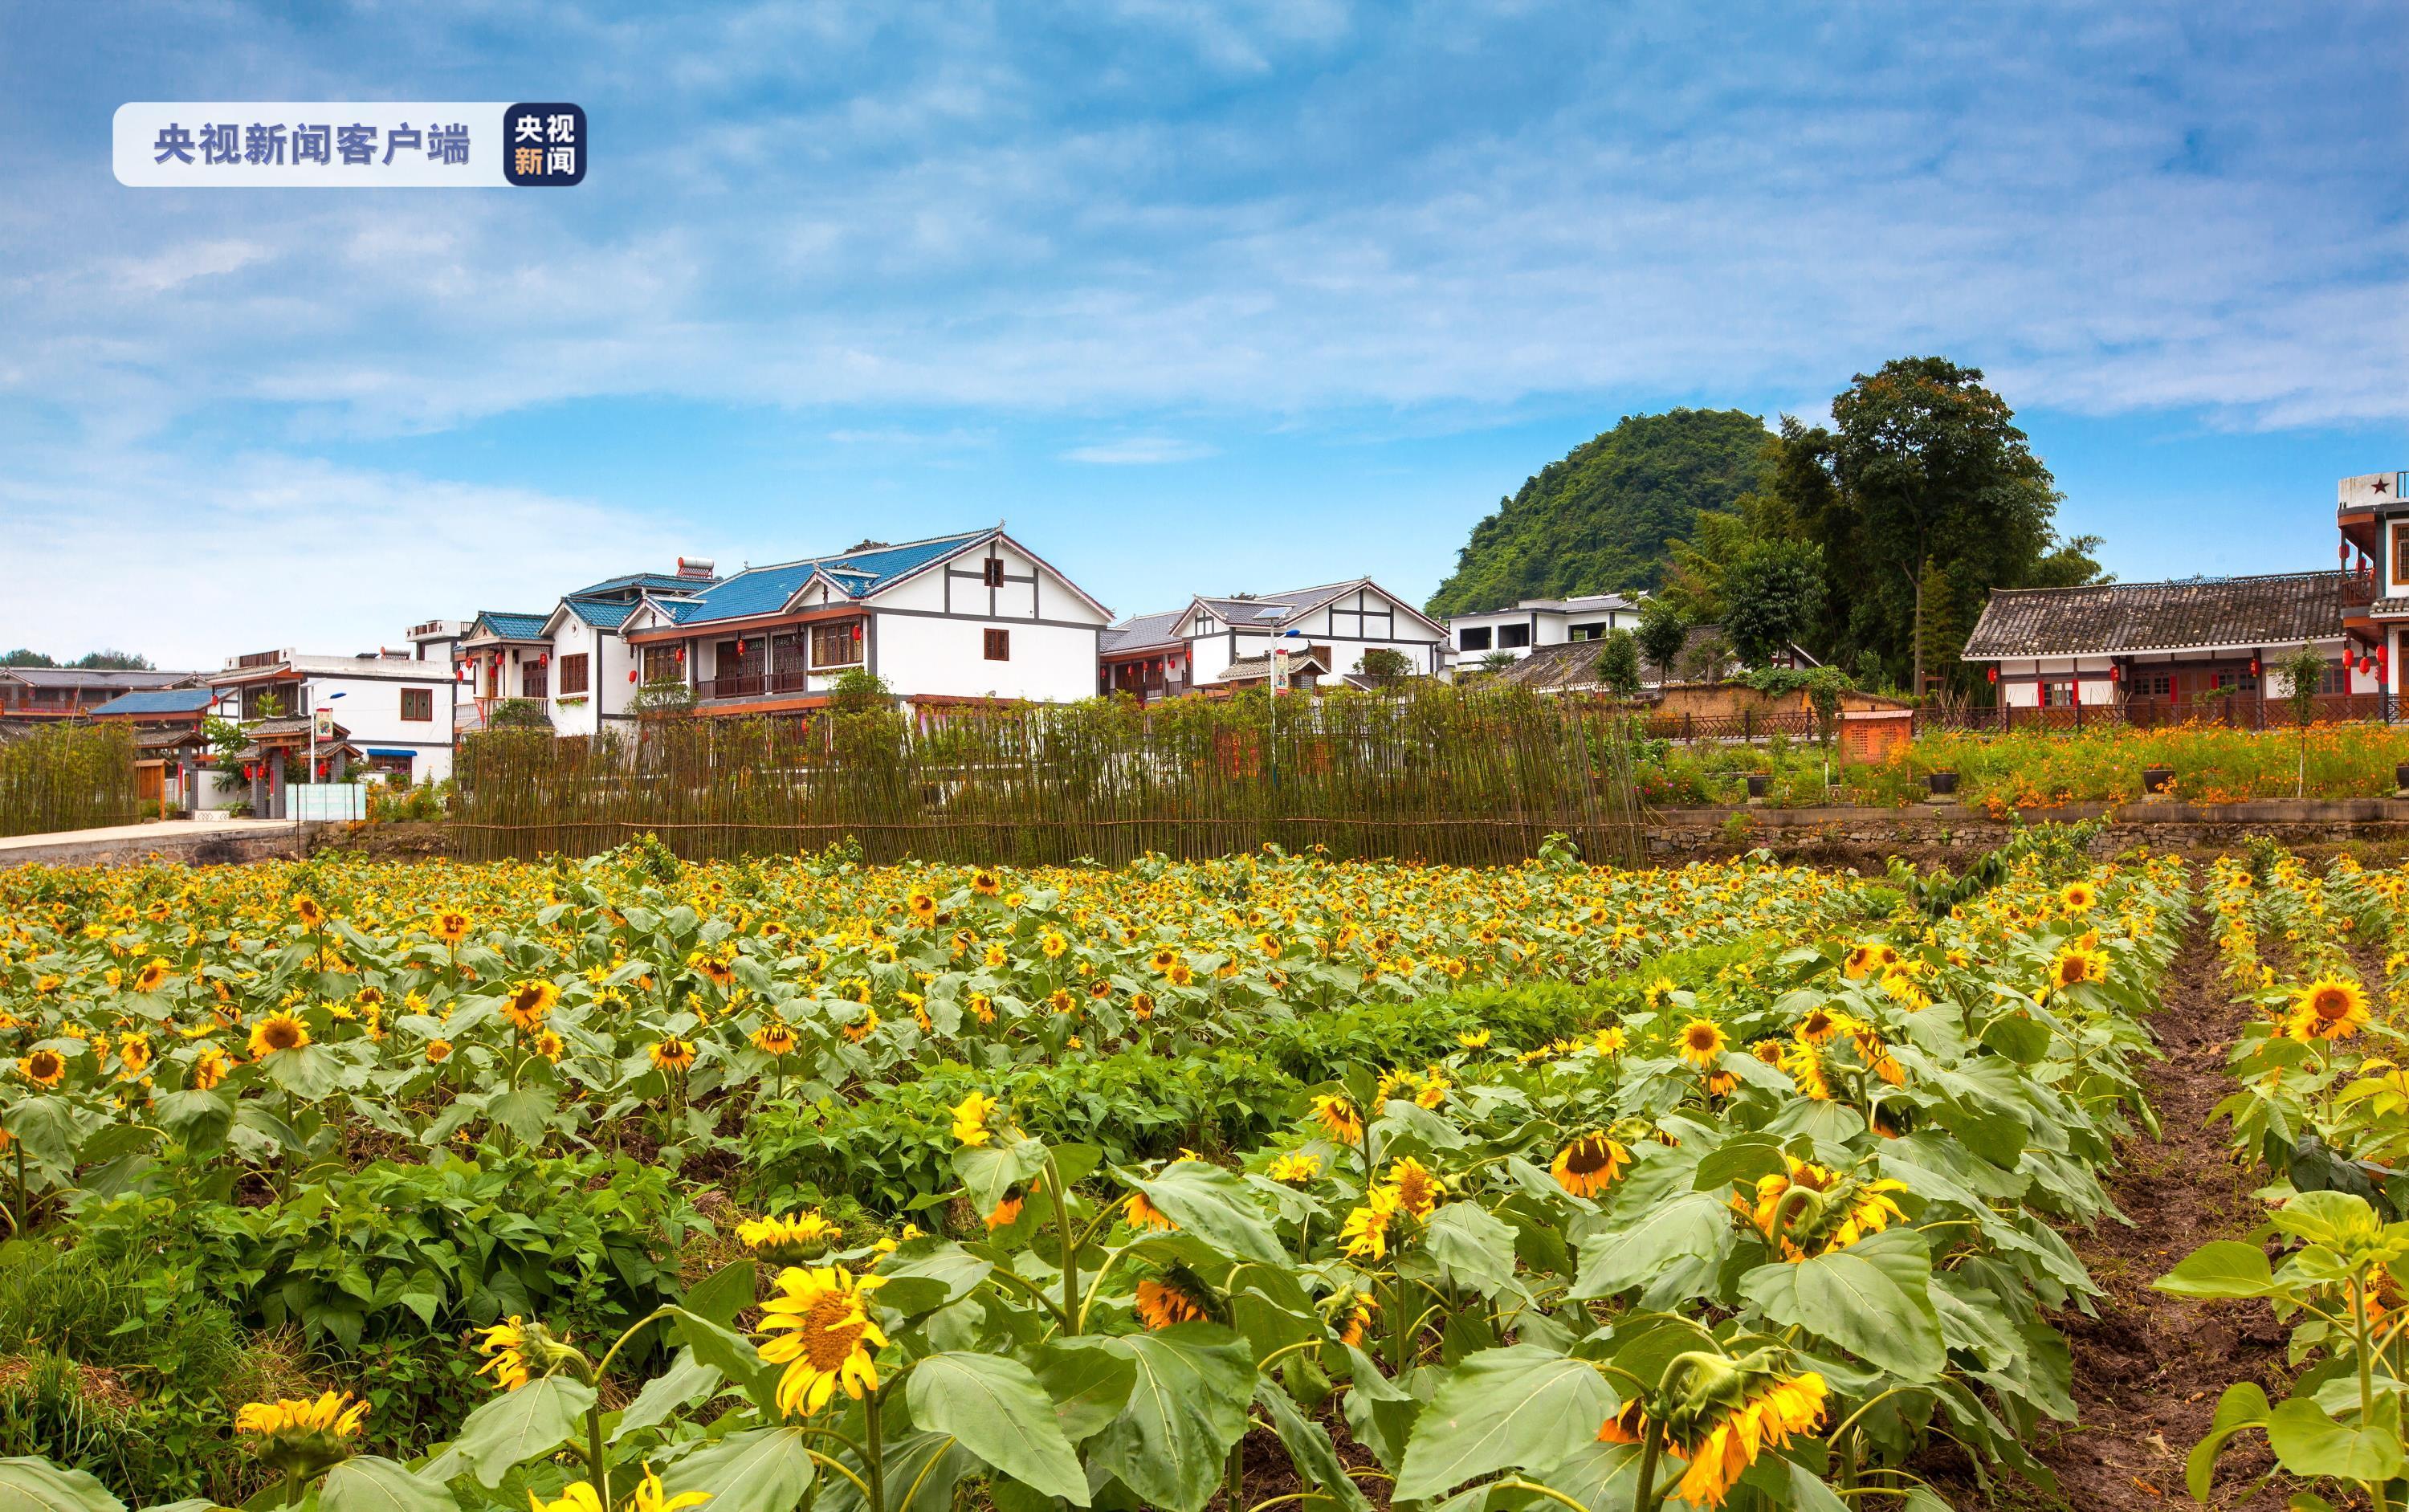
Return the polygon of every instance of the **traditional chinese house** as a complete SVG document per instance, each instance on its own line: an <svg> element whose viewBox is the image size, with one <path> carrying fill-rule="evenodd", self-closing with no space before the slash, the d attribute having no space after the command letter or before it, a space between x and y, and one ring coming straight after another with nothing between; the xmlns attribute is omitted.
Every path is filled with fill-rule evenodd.
<svg viewBox="0 0 2409 1512"><path fill-rule="evenodd" d="M1387 648L1406 656L1408 674L1435 675L1445 663L1448 642L1446 627L1367 578L1296 590L1194 598L1181 610L1133 616L1108 626L1099 643L1096 692L1128 694L1148 701L1230 682L1260 678L1276 643L1313 656L1325 673L1341 675L1353 671L1365 651Z"/></svg>
<svg viewBox="0 0 2409 1512"><path fill-rule="evenodd" d="M1993 592L1961 655L1981 667L2005 708L2063 711L2070 721L2083 709L2113 710L2129 722L2191 718L2258 719L2262 702L2280 702L2289 691L2269 670L2309 647L2328 661L2319 695L2329 700L2375 693L2382 685L2383 636L2369 614L2373 596L2366 572L2332 570Z"/></svg>
<svg viewBox="0 0 2409 1512"><path fill-rule="evenodd" d="M600 680L595 717L622 715L644 687L684 689L702 715L802 713L826 704L839 679L850 671L876 675L901 701L920 710L993 700L1070 701L1092 693L1099 637L1112 616L1103 605L999 526L901 544L866 542L844 553L741 570L698 589L646 590L618 628L630 658L620 675Z"/></svg>
<svg viewBox="0 0 2409 1512"><path fill-rule="evenodd" d="M204 676L196 672L60 668L0 667L0 718L29 720L73 718L90 714L110 701L130 693L188 688L201 684Z"/></svg>

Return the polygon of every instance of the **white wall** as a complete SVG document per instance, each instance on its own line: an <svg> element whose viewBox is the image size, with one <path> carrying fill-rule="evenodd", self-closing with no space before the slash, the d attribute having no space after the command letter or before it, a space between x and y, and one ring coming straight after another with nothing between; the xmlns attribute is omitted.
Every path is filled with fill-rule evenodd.
<svg viewBox="0 0 2409 1512"><path fill-rule="evenodd" d="M296 713L328 706L335 723L344 727L355 747L413 748L411 774L413 781L439 780L450 776L453 762L450 678L433 674L422 680L338 676L312 672L305 685L305 698ZM428 721L405 721L400 714L401 691L406 687L430 690L434 718ZM438 671L438 664L411 662L385 664L425 669L430 675Z"/></svg>
<svg viewBox="0 0 2409 1512"><path fill-rule="evenodd" d="M2018 658L2000 662L1999 701L2016 710L2039 707L2039 684L2028 679L2037 667L2047 681L2062 681L2073 676L2080 684L2080 700L2086 708L2113 703L2125 689L2109 676L2112 657L2092 656L2078 658ZM2128 677L2150 670L2246 659L2252 654L2247 647L2190 653L2136 655L2128 660ZM2281 699L2287 692L2275 670L2278 664L2301 649L2297 645L2258 647L2261 667L2261 692L2270 699ZM2375 672L2359 673L2354 665L2349 684L2353 694L2382 691ZM2330 663L2340 664L2344 642L2339 637L2315 642Z"/></svg>
<svg viewBox="0 0 2409 1512"><path fill-rule="evenodd" d="M1097 684L1096 629L1020 622L874 614L872 629L876 671L899 696L995 697L1046 701L1069 701L1092 696ZM984 630L992 626L1009 631L1010 660L986 660Z"/></svg>

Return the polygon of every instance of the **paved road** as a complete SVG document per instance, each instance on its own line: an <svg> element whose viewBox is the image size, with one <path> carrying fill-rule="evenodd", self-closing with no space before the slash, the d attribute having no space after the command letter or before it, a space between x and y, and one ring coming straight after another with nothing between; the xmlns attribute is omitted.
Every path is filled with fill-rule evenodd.
<svg viewBox="0 0 2409 1512"><path fill-rule="evenodd" d="M303 853L305 827L292 820L233 818L211 821L175 820L0 838L0 866L34 863L63 865L137 863L152 857L204 864L240 861Z"/></svg>

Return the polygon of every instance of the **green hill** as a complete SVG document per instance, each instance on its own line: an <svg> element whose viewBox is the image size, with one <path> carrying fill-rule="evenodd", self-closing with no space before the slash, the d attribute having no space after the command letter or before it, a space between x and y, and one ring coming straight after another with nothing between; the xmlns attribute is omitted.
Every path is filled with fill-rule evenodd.
<svg viewBox="0 0 2409 1512"><path fill-rule="evenodd" d="M1769 482L1767 443L1774 439L1757 416L1741 411L1676 409L1663 414L1629 416L1533 477L1475 526L1455 569L1425 607L1435 616L1498 607L1522 598L1655 587L1667 556L1667 539L1687 536L1699 511L1727 508L1737 497Z"/></svg>

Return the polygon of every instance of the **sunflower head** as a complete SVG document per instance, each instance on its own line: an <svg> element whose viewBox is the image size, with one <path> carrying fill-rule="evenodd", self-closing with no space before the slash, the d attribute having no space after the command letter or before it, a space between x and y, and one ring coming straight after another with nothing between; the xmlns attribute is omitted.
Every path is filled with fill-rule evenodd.
<svg viewBox="0 0 2409 1512"><path fill-rule="evenodd" d="M1427 1218L1444 1196L1444 1186L1435 1173L1413 1157L1403 1157L1392 1162L1389 1170L1387 1185L1394 1194L1398 1210L1416 1219Z"/></svg>
<svg viewBox="0 0 2409 1512"><path fill-rule="evenodd" d="M1629 1150L1604 1133L1594 1131L1579 1136L1565 1145L1558 1154L1551 1167L1551 1174L1564 1188L1576 1196L1594 1197L1610 1186L1623 1173L1630 1161Z"/></svg>
<svg viewBox="0 0 2409 1512"><path fill-rule="evenodd" d="M1363 1133L1362 1115L1352 1100L1340 1093L1314 1096L1311 1107L1311 1116L1334 1141L1348 1145L1361 1144Z"/></svg>
<svg viewBox="0 0 2409 1512"><path fill-rule="evenodd" d="M654 1044L648 1053L653 1067L674 1075L685 1073L695 1062L697 1052L692 1042L672 1035Z"/></svg>
<svg viewBox="0 0 2409 1512"><path fill-rule="evenodd" d="M1136 1285L1132 1306L1140 1321L1150 1331L1159 1331L1182 1323L1210 1318L1209 1290L1183 1268L1176 1267L1162 1275L1146 1277Z"/></svg>
<svg viewBox="0 0 2409 1512"><path fill-rule="evenodd" d="M1124 1203L1123 1219L1133 1231L1171 1231L1178 1226L1149 1200L1143 1189L1131 1192Z"/></svg>
<svg viewBox="0 0 2409 1512"><path fill-rule="evenodd" d="M1681 1058L1703 1069L1718 1064L1728 1042L1725 1033L1719 1025L1705 1019L1692 1019L1683 1025L1677 1037L1677 1045Z"/></svg>
<svg viewBox="0 0 2409 1512"><path fill-rule="evenodd" d="M292 1013L280 1011L265 1017L254 1026L250 1036L250 1051L255 1060L270 1054L302 1048L312 1042L307 1026Z"/></svg>
<svg viewBox="0 0 2409 1512"><path fill-rule="evenodd" d="M879 1386L874 1353L887 1342L868 1311L869 1293L885 1283L879 1276L856 1276L840 1267L786 1268L775 1278L775 1294L763 1304L761 1357L767 1363L786 1365L775 1392L780 1410L789 1417L807 1417L824 1408L839 1389L857 1400Z"/></svg>
<svg viewBox="0 0 2409 1512"><path fill-rule="evenodd" d="M782 1266L793 1265L819 1257L840 1237L843 1230L816 1209L806 1209L797 1214L749 1220L738 1226L737 1238L756 1254Z"/></svg>
<svg viewBox="0 0 2409 1512"><path fill-rule="evenodd" d="M327 1391L316 1400L292 1399L249 1404L238 1409L234 1422L237 1434L252 1442L264 1462L304 1481L350 1457L369 1411L366 1401L354 1401L351 1393Z"/></svg>
<svg viewBox="0 0 2409 1512"><path fill-rule="evenodd" d="M17 1061L20 1073L35 1084L46 1088L57 1087L64 1078L66 1067L65 1058L54 1050L44 1048L34 1051Z"/></svg>
<svg viewBox="0 0 2409 1512"><path fill-rule="evenodd" d="M2360 984L2347 977L2327 975L2307 983L2296 997L2285 1026L2286 1034L2301 1041L2339 1041L2354 1035L2370 1021L2368 995Z"/></svg>

